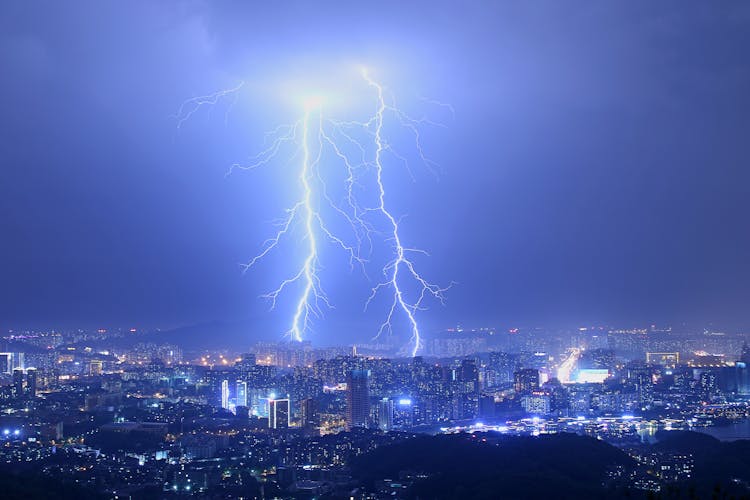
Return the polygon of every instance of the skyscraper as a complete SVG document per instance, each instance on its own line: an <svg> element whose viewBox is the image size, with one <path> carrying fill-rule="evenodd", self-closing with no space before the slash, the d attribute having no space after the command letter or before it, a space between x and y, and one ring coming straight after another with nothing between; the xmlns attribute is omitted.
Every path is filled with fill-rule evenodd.
<svg viewBox="0 0 750 500"><path fill-rule="evenodd" d="M389 431L393 429L394 423L394 401L388 398L384 398L378 402L378 426L380 430Z"/></svg>
<svg viewBox="0 0 750 500"><path fill-rule="evenodd" d="M8 352L0 353L0 372L5 373L11 375L15 369L25 369L24 358L24 353L15 352L15 353Z"/></svg>
<svg viewBox="0 0 750 500"><path fill-rule="evenodd" d="M25 362L24 358L25 356L23 352L13 352L12 355L12 369L25 369Z"/></svg>
<svg viewBox="0 0 750 500"><path fill-rule="evenodd" d="M475 359L463 359L461 363L460 369L457 377L463 386L463 392L477 392L479 389L479 379L477 366Z"/></svg>
<svg viewBox="0 0 750 500"><path fill-rule="evenodd" d="M13 371L13 384L16 397L20 397L24 392L24 370L21 368L15 368Z"/></svg>
<svg viewBox="0 0 750 500"><path fill-rule="evenodd" d="M228 380L223 380L221 383L221 406L224 410L229 408L229 389Z"/></svg>
<svg viewBox="0 0 750 500"><path fill-rule="evenodd" d="M34 397L36 396L37 386L37 373L36 368L28 368L26 375L26 381L27 385L26 389L29 396Z"/></svg>
<svg viewBox="0 0 750 500"><path fill-rule="evenodd" d="M12 353L5 352L0 354L0 373L12 374Z"/></svg>
<svg viewBox="0 0 750 500"><path fill-rule="evenodd" d="M539 372L537 369L529 368L519 370L514 373L514 388L517 393L525 393L533 391L539 388Z"/></svg>
<svg viewBox="0 0 750 500"><path fill-rule="evenodd" d="M370 407L369 394L369 371L365 370L354 370L348 373L346 398L347 402L346 418L347 428L351 429L355 427L367 427L368 425Z"/></svg>
<svg viewBox="0 0 750 500"><path fill-rule="evenodd" d="M303 429L307 435L316 434L319 426L319 422L317 410L317 404L314 398L306 398L301 403L301 420Z"/></svg>
<svg viewBox="0 0 750 500"><path fill-rule="evenodd" d="M236 381L236 406L247 407L248 399L247 386L247 382L243 381Z"/></svg>
<svg viewBox="0 0 750 500"><path fill-rule="evenodd" d="M269 401L269 428L276 429L286 429L289 427L290 413L290 399L273 399Z"/></svg>

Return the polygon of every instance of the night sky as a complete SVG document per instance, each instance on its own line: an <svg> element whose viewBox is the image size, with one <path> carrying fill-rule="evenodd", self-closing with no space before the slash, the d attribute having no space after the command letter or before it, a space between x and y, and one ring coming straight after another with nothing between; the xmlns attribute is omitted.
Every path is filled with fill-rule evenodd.
<svg viewBox="0 0 750 500"><path fill-rule="evenodd" d="M750 5L745 2L408 2L5 2L0 7L0 328L169 327L212 321L250 322L249 335L281 335L290 319L288 302L272 313L260 295L285 274L278 259L243 275L239 265L257 252L295 186L283 166L225 176L228 166L262 148L263 132L294 117L297 111L279 96L286 81L320 83L352 61L369 65L402 105L430 113L447 127L426 127L423 144L442 169L437 177L421 165L413 165L414 179L394 174L389 194L408 244L429 250L431 257L418 259L422 271L437 283L456 282L444 307L434 304L418 316L428 330L452 325L559 326L599 323L626 325L690 322L729 328L750 328L750 168ZM315 338L330 341L340 337L367 340L376 329L384 309L361 313L370 287L362 277L331 264L325 285L336 308L315 324ZM236 85L247 82L231 111L221 102L213 112L199 112L178 130L173 115L185 99ZM421 95L452 104L456 118L420 99Z"/></svg>

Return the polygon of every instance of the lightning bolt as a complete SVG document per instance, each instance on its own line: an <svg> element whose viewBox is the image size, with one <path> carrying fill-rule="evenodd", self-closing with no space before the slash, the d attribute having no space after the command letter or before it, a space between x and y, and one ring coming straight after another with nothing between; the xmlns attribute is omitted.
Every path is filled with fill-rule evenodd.
<svg viewBox="0 0 750 500"><path fill-rule="evenodd" d="M375 158L374 162L379 203L374 209L384 216L389 226L389 234L395 256L382 270L387 279L373 287L365 306L366 308L382 289L391 289L393 299L387 314L376 335L378 338L384 331L393 332L392 321L395 313L399 308L406 316L411 332L411 356L416 356L422 344L420 330L415 316L427 296L432 296L442 304L444 300L444 294L451 286L441 287L425 280L416 269L414 263L406 256L410 253L427 253L421 250L404 246L400 235L399 222L385 205L386 191L383 179L383 154L387 149L393 151L386 144L383 138L384 113L390 108L401 123L414 132L418 151L422 159L426 160L420 141L419 132L415 125L416 120L409 118L397 108L386 105L382 86L368 76L367 70L363 70L362 74L368 85L374 88L377 94L377 109L373 118L367 122L367 126L374 125ZM412 279L419 289L417 299L411 302L406 299L402 284L403 279Z"/></svg>
<svg viewBox="0 0 750 500"><path fill-rule="evenodd" d="M228 89L221 90L214 93L202 96L198 96L185 100L180 107L178 112L172 117L177 120L176 128L179 130L185 122L189 120L194 114L204 107L211 109L221 100L225 97L231 95L236 97L239 90L244 86L244 82L240 82L236 87ZM234 103L234 100L227 110L225 117L225 123L229 113Z"/></svg>
<svg viewBox="0 0 750 500"><path fill-rule="evenodd" d="M323 236L348 254L351 268L356 263L363 265L365 261L360 255L361 233L360 225L364 222L356 216L352 217L332 200L327 191L324 177L319 170L325 143L332 146L347 168L347 179L354 179L353 166L326 132L319 102L307 103L304 116L294 124L277 127L270 135L276 137L268 147L256 155L248 165L234 164L231 169L253 169L265 165L275 158L284 144L300 142L301 158L298 180L302 188L301 198L286 212L286 216L279 223L280 228L275 235L264 243L264 249L243 266L244 271L249 270L279 245L282 239L297 225L302 226L303 238L307 244L306 255L300 267L294 275L282 281L278 287L263 296L271 300L271 309L275 308L278 299L287 287L295 283L301 283L301 291L297 300L288 334L293 340L301 341L310 327L312 317L322 317L323 306L331 308L331 304L322 286L319 273L320 265L318 258L319 236ZM356 243L351 245L328 228L319 206L320 199L346 220L354 231ZM311 148L313 128L317 131L317 155ZM318 116L317 124L314 123L313 114ZM352 207L354 200L349 197L349 202Z"/></svg>
<svg viewBox="0 0 750 500"><path fill-rule="evenodd" d="M289 146L296 146L288 161L299 161L297 179L300 186L300 196L276 223L277 231L261 245L261 250L241 268L247 272L270 254L295 232L301 232L305 247L305 254L298 268L276 288L264 294L274 310L280 297L291 287L299 289L288 333L292 340L301 341L311 329L312 319L321 317L324 309L332 306L322 286L320 275L319 247L325 239L348 255L350 270L357 265L366 277L368 258L363 256L365 247L371 255L373 248L373 234L383 234L389 243L392 257L381 270L384 280L372 287L365 304L366 310L378 295L390 291L392 299L385 318L375 334L375 339L385 333L392 334L394 318L400 310L409 326L411 355L416 355L422 344L420 329L416 317L418 311L425 309L423 303L429 296L444 304L444 294L451 285L444 287L428 282L417 270L411 256L427 252L403 244L399 222L386 203L387 191L384 179L385 155L389 154L404 165L413 177L407 160L388 144L384 134L385 115L394 117L396 123L412 134L418 156L430 169L437 164L424 154L419 128L425 124L443 126L425 118L415 119L400 110L391 96L386 103L384 88L363 70L362 75L368 87L376 91L376 111L365 121L341 121L325 118L320 100L306 102L304 116L290 124L283 124L266 134L264 148L247 162L232 164L227 175L237 170L250 170L266 166L281 156ZM236 87L185 101L177 113L178 129L195 113L204 106L211 107L226 96L235 95L243 87L242 83ZM327 188L331 173L322 169L323 151L330 151L330 158L326 157L326 168L336 164L343 165L344 199L335 201ZM337 218L345 223L352 233L345 238L327 224ZM357 190L374 191L375 197L368 206L359 202ZM432 104L445 107L453 112L449 105L434 101L424 100Z"/></svg>
<svg viewBox="0 0 750 500"><path fill-rule="evenodd" d="M312 191L309 178L310 162L310 153L308 143L310 110L305 115L303 122L303 159L300 180L304 189L304 199L303 204L304 208L305 232L308 243L308 254L303 263L304 289L298 303L293 318L291 332L294 339L298 341L302 341L302 332L307 329L310 306L310 295L318 290L316 297L323 293L316 288L318 281L316 272L317 252L317 244L313 225L315 216L311 204Z"/></svg>

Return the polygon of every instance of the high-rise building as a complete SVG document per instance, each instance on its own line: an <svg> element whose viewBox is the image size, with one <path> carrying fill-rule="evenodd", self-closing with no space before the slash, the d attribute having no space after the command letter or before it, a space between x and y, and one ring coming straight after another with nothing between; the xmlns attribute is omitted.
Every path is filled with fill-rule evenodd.
<svg viewBox="0 0 750 500"><path fill-rule="evenodd" d="M747 364L742 361L738 361L735 365L736 378L737 382L736 393L743 395L750 395L750 370Z"/></svg>
<svg viewBox="0 0 750 500"><path fill-rule="evenodd" d="M13 352L12 355L12 369L25 369L25 356L23 352Z"/></svg>
<svg viewBox="0 0 750 500"><path fill-rule="evenodd" d="M716 396L719 392L717 372L713 370L707 370L700 373L698 381L702 397L704 397L706 401L712 401L712 398Z"/></svg>
<svg viewBox="0 0 750 500"><path fill-rule="evenodd" d="M394 401L388 398L384 398L378 402L378 426L381 431L389 431L393 429L394 423Z"/></svg>
<svg viewBox="0 0 750 500"><path fill-rule="evenodd" d="M369 371L365 370L351 370L347 377L347 385L346 398L347 402L346 417L347 428L362 427L367 427L369 418L370 407L369 394Z"/></svg>
<svg viewBox="0 0 750 500"><path fill-rule="evenodd" d="M526 368L514 372L514 388L517 393L525 393L533 391L539 388L539 370L532 368Z"/></svg>
<svg viewBox="0 0 750 500"><path fill-rule="evenodd" d="M14 352L15 353L8 352L0 353L0 373L4 373L11 375L15 369L25 369L24 358L24 353Z"/></svg>
<svg viewBox="0 0 750 500"><path fill-rule="evenodd" d="M522 406L527 413L536 415L545 416L549 414L551 409L551 400L549 395L543 391L535 391L522 397L521 402Z"/></svg>
<svg viewBox="0 0 750 500"><path fill-rule="evenodd" d="M306 434L314 434L319 426L319 420L316 401L312 398L307 398L301 401L301 421L302 427Z"/></svg>
<svg viewBox="0 0 750 500"><path fill-rule="evenodd" d="M243 381L237 381L236 386L236 406L240 406L247 407L248 405L248 401L247 382Z"/></svg>
<svg viewBox="0 0 750 500"><path fill-rule="evenodd" d="M229 387L228 380L223 380L221 383L221 406L224 410L229 408Z"/></svg>
<svg viewBox="0 0 750 500"><path fill-rule="evenodd" d="M24 370L21 368L15 368L13 371L13 384L14 390L16 397L23 395L24 391Z"/></svg>
<svg viewBox="0 0 750 500"><path fill-rule="evenodd" d="M12 374L12 353L4 352L0 354L0 373L8 374Z"/></svg>
<svg viewBox="0 0 750 500"><path fill-rule="evenodd" d="M462 385L462 392L477 392L479 388L479 374L476 363L474 359L465 359L461 361L461 365L458 374L458 379Z"/></svg>
<svg viewBox="0 0 750 500"><path fill-rule="evenodd" d="M290 399L273 399L269 401L269 428L276 429L285 429L289 428L290 420Z"/></svg>
<svg viewBox="0 0 750 500"><path fill-rule="evenodd" d="M488 377L488 386L493 387L501 385L513 381L513 374L517 367L518 361L517 355L504 352L492 352L489 356L489 363L490 373Z"/></svg>
<svg viewBox="0 0 750 500"><path fill-rule="evenodd" d="M273 395L271 388L254 388L250 387L248 390L248 405L252 415L264 418L268 418L269 404L269 399L275 399L275 395Z"/></svg>
<svg viewBox="0 0 750 500"><path fill-rule="evenodd" d="M36 397L37 387L37 372L35 368L28 368L26 375L26 382L27 386L26 388L28 395L32 397Z"/></svg>
<svg viewBox="0 0 750 500"><path fill-rule="evenodd" d="M420 414L420 405L416 404L416 402L409 397L403 397L393 401L394 405L393 412L393 428L408 428L415 424L415 414Z"/></svg>
<svg viewBox="0 0 750 500"><path fill-rule="evenodd" d="M642 407L646 407L653 402L654 383L653 382L653 369L641 363L633 363L628 366L627 375L628 382L632 384L635 390L637 403Z"/></svg>
<svg viewBox="0 0 750 500"><path fill-rule="evenodd" d="M422 356L415 356L412 360L412 364L411 368L412 372L412 378L416 381L424 378L426 371L426 364Z"/></svg>

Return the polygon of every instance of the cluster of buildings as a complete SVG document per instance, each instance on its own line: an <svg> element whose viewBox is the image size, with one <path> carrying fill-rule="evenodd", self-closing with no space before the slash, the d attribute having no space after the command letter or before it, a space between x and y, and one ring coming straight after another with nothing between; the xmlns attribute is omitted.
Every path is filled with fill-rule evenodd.
<svg viewBox="0 0 750 500"><path fill-rule="evenodd" d="M419 433L482 432L489 430L514 436L570 432L593 436L633 451L633 456L663 472L660 477L637 477L638 484L649 484L649 490L688 474L692 458L654 455L642 449L660 429L703 429L750 417L750 349L741 337L702 332L703 341L662 330L580 330L564 334L514 331L498 334L490 329L474 332L480 345L492 349L453 356L400 358L386 356L387 346L312 348L311 344L260 343L248 353L214 352L183 353L179 346L151 341L123 347L88 341L86 336L52 342L23 343L20 338L6 339L7 349L0 357L0 465L14 468L32 467L50 475L80 478L80 483L114 495L151 489L177 495L260 487L269 495L287 492L360 492L363 498L377 498L377 492L366 492L346 471L352 457ZM457 339L473 332L459 331Z"/></svg>

